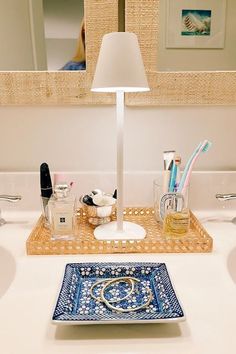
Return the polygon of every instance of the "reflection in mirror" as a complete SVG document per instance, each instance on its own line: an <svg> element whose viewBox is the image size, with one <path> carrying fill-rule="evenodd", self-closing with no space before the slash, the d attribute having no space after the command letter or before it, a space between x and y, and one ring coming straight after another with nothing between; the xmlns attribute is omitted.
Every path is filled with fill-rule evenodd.
<svg viewBox="0 0 236 354"><path fill-rule="evenodd" d="M158 56L157 71L229 71L236 70L236 48L235 44L236 32L236 0L223 0L219 1L211 0L178 0L159 0L160 13L159 22Z"/></svg>
<svg viewBox="0 0 236 354"><path fill-rule="evenodd" d="M37 71L78 70L85 70L85 30L83 22L84 14L84 0L12 0L10 1L1 1L0 8L0 40L1 46L0 67L0 71Z"/></svg>
<svg viewBox="0 0 236 354"><path fill-rule="evenodd" d="M84 0L43 0L45 35L48 70L57 70L63 68L63 70L85 70L85 42L84 13Z"/></svg>

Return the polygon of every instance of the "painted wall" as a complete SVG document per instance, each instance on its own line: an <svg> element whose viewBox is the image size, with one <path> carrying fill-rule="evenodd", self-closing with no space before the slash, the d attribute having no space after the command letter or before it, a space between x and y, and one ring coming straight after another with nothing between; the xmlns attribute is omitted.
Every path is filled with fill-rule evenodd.
<svg viewBox="0 0 236 354"><path fill-rule="evenodd" d="M1 131L0 148L1 154L0 171L38 171L40 164L44 161L48 162L52 170L79 171L114 171L116 160L116 133L115 106L96 106L78 107L0 107L0 123ZM182 156L183 166L198 142L206 138L213 142L212 149L206 154L202 155L195 166L195 170L236 170L236 141L235 137L236 127L236 107L187 107L126 108L125 127L125 170L130 171L152 171L161 170L163 166L162 157L162 150L176 149Z"/></svg>
<svg viewBox="0 0 236 354"><path fill-rule="evenodd" d="M77 39L78 37L80 27L84 14L84 0L43 0L44 17L45 29L45 38L61 38L63 39L67 38L71 39L72 38Z"/></svg>
<svg viewBox="0 0 236 354"><path fill-rule="evenodd" d="M69 61L75 56L77 45L77 39L60 39L48 38L50 39L46 39L47 57L47 65L48 71L56 71L60 69Z"/></svg>
<svg viewBox="0 0 236 354"><path fill-rule="evenodd" d="M157 68L161 71L192 71L201 70L205 71L220 70L236 70L236 48L235 44L236 32L236 26L235 22L236 14L236 0L227 0L225 36L225 44L223 49L180 49L172 48L170 49L166 48L166 36L167 0L160 0L160 34L158 39L159 43Z"/></svg>
<svg viewBox="0 0 236 354"><path fill-rule="evenodd" d="M0 1L0 46L1 50L0 63L0 70L6 71L13 70L46 70L46 52L44 40L43 21L43 13L41 0L32 1L26 0L13 0L9 1Z"/></svg>

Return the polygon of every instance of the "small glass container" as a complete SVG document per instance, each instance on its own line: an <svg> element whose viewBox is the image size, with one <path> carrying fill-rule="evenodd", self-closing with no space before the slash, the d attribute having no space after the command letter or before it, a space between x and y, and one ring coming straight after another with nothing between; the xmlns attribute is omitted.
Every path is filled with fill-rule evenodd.
<svg viewBox="0 0 236 354"><path fill-rule="evenodd" d="M188 196L189 186L185 189L184 193L177 192L173 192L163 193L163 190L161 184L159 184L158 180L154 180L154 211L155 217L158 222L162 224L163 234L169 237L179 237L187 234L189 230L190 226L190 213L188 205Z"/></svg>
<svg viewBox="0 0 236 354"><path fill-rule="evenodd" d="M75 206L76 202L74 197L70 195L70 187L66 184L59 184L55 186L53 195L51 197L48 203L48 209L50 228L52 236L51 236L53 240L69 240L74 239L75 231Z"/></svg>

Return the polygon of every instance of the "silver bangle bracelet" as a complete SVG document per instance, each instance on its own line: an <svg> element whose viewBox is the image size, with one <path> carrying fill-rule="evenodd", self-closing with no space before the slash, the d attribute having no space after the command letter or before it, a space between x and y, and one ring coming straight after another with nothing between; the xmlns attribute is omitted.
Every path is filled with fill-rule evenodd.
<svg viewBox="0 0 236 354"><path fill-rule="evenodd" d="M150 304L153 298L153 296L150 288L148 287L146 287L146 289L149 295L147 296L149 296L147 301L141 305L134 308L127 308L127 309L116 307L112 305L111 306L111 301L107 300L105 297L105 291L108 286L117 281L115 280L117 279L112 279L105 284L101 290L101 298L105 305L112 310L123 313L132 312L145 308ZM140 282L140 280L135 278L132 278L133 281Z"/></svg>
<svg viewBox="0 0 236 354"><path fill-rule="evenodd" d="M101 297L96 297L93 292L94 288L98 285L102 283L106 283L104 286L101 290L101 292L104 287L106 288L111 284L117 282L125 282L130 284L131 286L131 288L129 292L123 297L118 299L110 300L109 303L114 303L119 302L126 299L133 293L134 289L134 281L139 281L138 279L131 277L120 277L118 278L112 278L102 279L94 283L90 289L90 294L93 299L100 302L104 302ZM107 298L106 301L108 301Z"/></svg>

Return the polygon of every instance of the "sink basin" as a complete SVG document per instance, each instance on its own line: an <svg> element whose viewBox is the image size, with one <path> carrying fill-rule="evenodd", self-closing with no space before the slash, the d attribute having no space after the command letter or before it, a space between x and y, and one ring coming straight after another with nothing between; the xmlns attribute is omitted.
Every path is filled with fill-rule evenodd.
<svg viewBox="0 0 236 354"><path fill-rule="evenodd" d="M230 253L228 257L227 264L228 270L231 277L235 284L236 284L236 248L234 248Z"/></svg>
<svg viewBox="0 0 236 354"><path fill-rule="evenodd" d="M5 294L14 279L16 271L16 265L15 261L13 257L9 251L2 247L0 247L0 298Z"/></svg>

